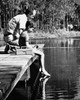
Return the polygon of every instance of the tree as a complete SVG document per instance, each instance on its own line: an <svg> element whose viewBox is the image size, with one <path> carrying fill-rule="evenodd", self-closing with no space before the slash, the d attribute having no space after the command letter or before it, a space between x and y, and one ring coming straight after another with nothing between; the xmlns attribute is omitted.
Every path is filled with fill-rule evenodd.
<svg viewBox="0 0 80 100"><path fill-rule="evenodd" d="M67 17L64 17L68 15L72 18L75 18L76 14L75 13L75 4L74 0L9 0L5 1L7 0L2 0L2 5L3 7L1 8L2 12L2 15L5 15L5 18L7 18L7 20L8 20L15 15L18 14L19 7L21 8L20 4L23 2L26 3L24 2L29 2L30 6L30 8L31 10L36 9L38 10L40 14L39 13L39 18L37 22L38 23L37 27L38 25L37 29L38 28L45 31L45 30L50 31L54 31L52 30L60 28L60 23L61 25L62 23L64 28L66 24L64 23L67 23L68 22L64 20L67 20ZM8 17L6 17L7 15Z"/></svg>
<svg viewBox="0 0 80 100"><path fill-rule="evenodd" d="M58 28L61 26L59 25L62 20L63 20L63 27L67 26L65 24L68 22L64 20L67 20L65 16L69 15L72 19L73 18L75 17L75 11L74 0L32 0L29 2L33 2L32 3L36 9L38 9L41 14L42 18L41 25L43 27L39 27L44 30L44 29L51 30L55 30L53 29Z"/></svg>

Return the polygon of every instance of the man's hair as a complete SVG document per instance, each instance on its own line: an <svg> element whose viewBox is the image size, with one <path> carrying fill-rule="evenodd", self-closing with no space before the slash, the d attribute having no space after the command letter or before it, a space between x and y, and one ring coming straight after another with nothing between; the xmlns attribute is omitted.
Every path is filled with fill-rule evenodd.
<svg viewBox="0 0 80 100"><path fill-rule="evenodd" d="M29 2L25 1L27 2L21 1L19 6L20 6L21 9L23 13L25 13L27 16L31 11L30 8L29 10L30 6Z"/></svg>
<svg viewBox="0 0 80 100"><path fill-rule="evenodd" d="M28 9L24 9L24 13L27 15L28 15L32 12Z"/></svg>

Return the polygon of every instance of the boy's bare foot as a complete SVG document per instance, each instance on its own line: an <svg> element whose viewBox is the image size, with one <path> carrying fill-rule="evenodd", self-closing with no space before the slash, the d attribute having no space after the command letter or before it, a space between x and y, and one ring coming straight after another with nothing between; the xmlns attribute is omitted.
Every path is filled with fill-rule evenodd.
<svg viewBox="0 0 80 100"><path fill-rule="evenodd" d="M43 73L42 74L45 76L50 77L51 75L45 70L41 72Z"/></svg>
<svg viewBox="0 0 80 100"><path fill-rule="evenodd" d="M40 67L39 70L42 74L43 76L47 76L50 77L51 76L46 70L42 70Z"/></svg>

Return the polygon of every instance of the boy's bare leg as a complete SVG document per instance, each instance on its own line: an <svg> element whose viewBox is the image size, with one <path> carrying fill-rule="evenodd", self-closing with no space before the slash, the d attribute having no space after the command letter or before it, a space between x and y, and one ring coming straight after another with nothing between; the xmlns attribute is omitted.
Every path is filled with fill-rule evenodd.
<svg viewBox="0 0 80 100"><path fill-rule="evenodd" d="M44 75L49 76L51 75L45 70L44 57L44 53L41 51L35 48L33 49L33 53L37 54L41 56L41 70Z"/></svg>

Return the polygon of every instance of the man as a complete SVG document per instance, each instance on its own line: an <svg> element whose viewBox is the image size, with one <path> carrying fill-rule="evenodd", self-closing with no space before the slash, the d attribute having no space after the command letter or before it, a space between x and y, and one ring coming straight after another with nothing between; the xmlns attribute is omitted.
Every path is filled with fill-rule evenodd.
<svg viewBox="0 0 80 100"><path fill-rule="evenodd" d="M31 51L35 54L39 55L41 59L41 64L42 64L40 69L44 75L49 76L51 75L45 70L44 61L44 53L36 48L34 48L29 44L29 40L28 31L33 31L33 26L34 26L32 22L31 24L31 20L29 21L28 22L28 17L27 17L29 13L30 13L28 9L27 9L25 13L26 14L21 14L14 17L9 21L6 33L4 35L4 39L7 43L5 50L5 53L8 53L9 49L12 51L16 51L15 46L21 46L19 47L24 46L26 46L31 49L33 50ZM31 17L32 19L34 17L36 13L35 14L33 13ZM10 45L13 45L13 47L10 47Z"/></svg>
<svg viewBox="0 0 80 100"><path fill-rule="evenodd" d="M44 53L38 49L38 46L36 46L32 47L29 43L29 40L28 31L31 32L32 32L34 28L32 27L35 25L31 24L33 23L27 22L26 27L27 30L22 33L20 37L19 42L20 47L23 46L25 46L31 49L33 53L39 56L41 60L41 66L40 70L42 74L49 77L50 75L45 69L44 59L45 57Z"/></svg>
<svg viewBox="0 0 80 100"><path fill-rule="evenodd" d="M19 46L19 38L22 33L26 28L26 24L28 20L28 16L30 12L30 10L26 9L25 13L23 14L16 15L16 16L11 19L8 23L7 27L4 33L4 40L7 44L4 51L6 52L4 53L8 53L9 50L14 51L15 51L15 46ZM13 45L13 47L10 47L10 45Z"/></svg>

